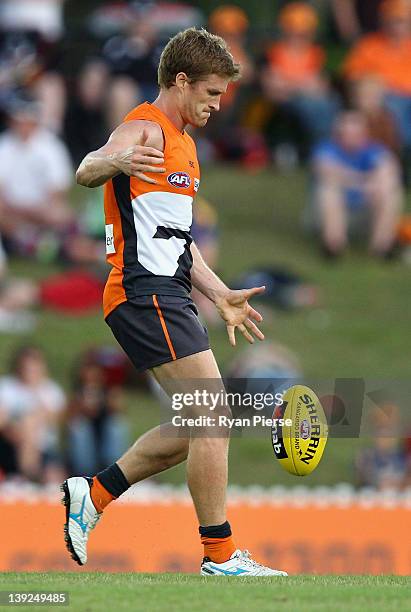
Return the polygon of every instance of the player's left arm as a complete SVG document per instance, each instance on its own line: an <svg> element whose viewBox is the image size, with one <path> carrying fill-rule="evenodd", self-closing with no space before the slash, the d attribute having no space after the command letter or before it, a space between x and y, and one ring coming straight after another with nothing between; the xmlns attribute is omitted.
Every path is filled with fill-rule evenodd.
<svg viewBox="0 0 411 612"><path fill-rule="evenodd" d="M258 287L250 289L238 290L231 290L225 284L211 269L205 262L200 253L198 248L194 242L191 245L191 251L193 259L193 264L191 272L192 284L202 293L212 301L213 301L220 315L225 322L230 343L232 346L236 346L235 331L237 327L249 343L254 343L254 337L260 340L264 340L264 335L257 326L255 322L260 323L263 319L260 313L250 306L248 300L255 295L261 294L265 291L265 287Z"/></svg>

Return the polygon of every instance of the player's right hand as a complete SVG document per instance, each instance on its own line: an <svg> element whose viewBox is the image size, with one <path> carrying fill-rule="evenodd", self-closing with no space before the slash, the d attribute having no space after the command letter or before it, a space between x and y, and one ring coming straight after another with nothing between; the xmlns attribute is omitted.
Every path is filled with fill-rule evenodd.
<svg viewBox="0 0 411 612"><path fill-rule="evenodd" d="M263 319L260 313L250 306L248 300L254 296L264 293L265 286L248 289L238 290L229 290L215 300L216 308L226 324L229 341L232 346L236 346L235 330L238 328L248 342L254 344L254 336L261 341L265 339L264 335L254 322L260 323Z"/></svg>
<svg viewBox="0 0 411 612"><path fill-rule="evenodd" d="M164 164L164 154L161 150L151 147L145 145L148 137L148 132L144 129L139 143L115 154L116 155L116 165L120 172L130 176L134 176L150 184L158 184L155 179L146 175L145 173L165 173L165 168L159 165Z"/></svg>

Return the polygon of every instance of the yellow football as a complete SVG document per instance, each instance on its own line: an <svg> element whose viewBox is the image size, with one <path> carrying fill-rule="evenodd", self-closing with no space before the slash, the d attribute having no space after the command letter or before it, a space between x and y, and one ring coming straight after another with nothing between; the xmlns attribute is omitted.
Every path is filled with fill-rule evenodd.
<svg viewBox="0 0 411 612"><path fill-rule="evenodd" d="M317 467L323 455L328 437L328 425L325 413L317 396L311 389L303 385L296 385L289 388L283 395L283 402L275 408L273 415L273 423L271 431L273 449L275 456L286 471L297 476L305 476L313 472Z"/></svg>

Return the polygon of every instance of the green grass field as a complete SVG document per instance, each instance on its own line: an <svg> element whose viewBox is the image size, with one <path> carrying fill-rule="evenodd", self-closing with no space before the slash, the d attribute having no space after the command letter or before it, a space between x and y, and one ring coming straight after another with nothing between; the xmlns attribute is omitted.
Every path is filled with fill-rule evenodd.
<svg viewBox="0 0 411 612"><path fill-rule="evenodd" d="M290 312L274 311L266 313L263 329L268 339L282 343L296 353L307 376L322 379L340 377L366 377L395 380L409 378L409 350L408 331L411 325L409 298L411 291L411 276L409 268L401 262L376 262L367 255L365 246L353 248L342 261L330 264L323 260L314 241L302 233L300 219L308 189L307 180L303 172L281 175L271 171L251 175L229 166L203 170L200 193L215 205L219 213L221 229L221 252L218 271L228 283L246 270L261 265L284 266L318 285L321 297L319 307L313 311ZM72 367L79 352L90 345L115 343L99 312L80 318L43 311L39 316L39 325L30 339L44 348L54 376L69 390ZM297 480L273 465L269 442L259 439L233 439L231 451L230 483L243 485L300 484ZM326 484L352 480L356 450L361 440L332 440L326 451L326 459L315 473L303 482L307 485ZM143 393L132 393L127 397L133 436L160 422L157 403ZM246 344L240 338L235 351L228 343L224 326L210 329L211 342L222 371ZM49 266L22 261L13 263L13 270L21 275L42 278L52 273ZM22 340L12 335L2 335L0 342L0 374L5 371L12 351ZM184 468L178 468L158 476L159 481L179 483L184 481ZM75 198L81 197L81 189L75 192Z"/></svg>
<svg viewBox="0 0 411 612"><path fill-rule="evenodd" d="M164 611L170 612L223 611L255 610L261 612L277 610L286 612L307 611L340 611L361 612L366 608L374 612L405 612L410 610L410 579L390 576L381 577L363 576L304 576L285 578L218 579L182 574L82 574L58 573L36 574L32 573L6 574L0 575L0 591L68 591L70 600L69 609L87 612L106 610L119 612L123 610L151 612ZM49 606L42 606L41 609L57 609ZM30 609L26 606L20 609Z"/></svg>

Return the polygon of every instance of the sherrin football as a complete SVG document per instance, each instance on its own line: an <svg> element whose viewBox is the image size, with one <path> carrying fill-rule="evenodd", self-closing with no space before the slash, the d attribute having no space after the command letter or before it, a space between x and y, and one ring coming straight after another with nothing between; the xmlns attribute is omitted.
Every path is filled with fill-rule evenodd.
<svg viewBox="0 0 411 612"><path fill-rule="evenodd" d="M316 394L309 387L302 385L296 385L289 388L283 395L283 403L275 408L273 415L274 423L271 430L273 448L275 456L286 471L297 476L305 476L313 472L317 467L323 455L328 437L328 425L324 411ZM287 419L293 425L286 425Z"/></svg>

